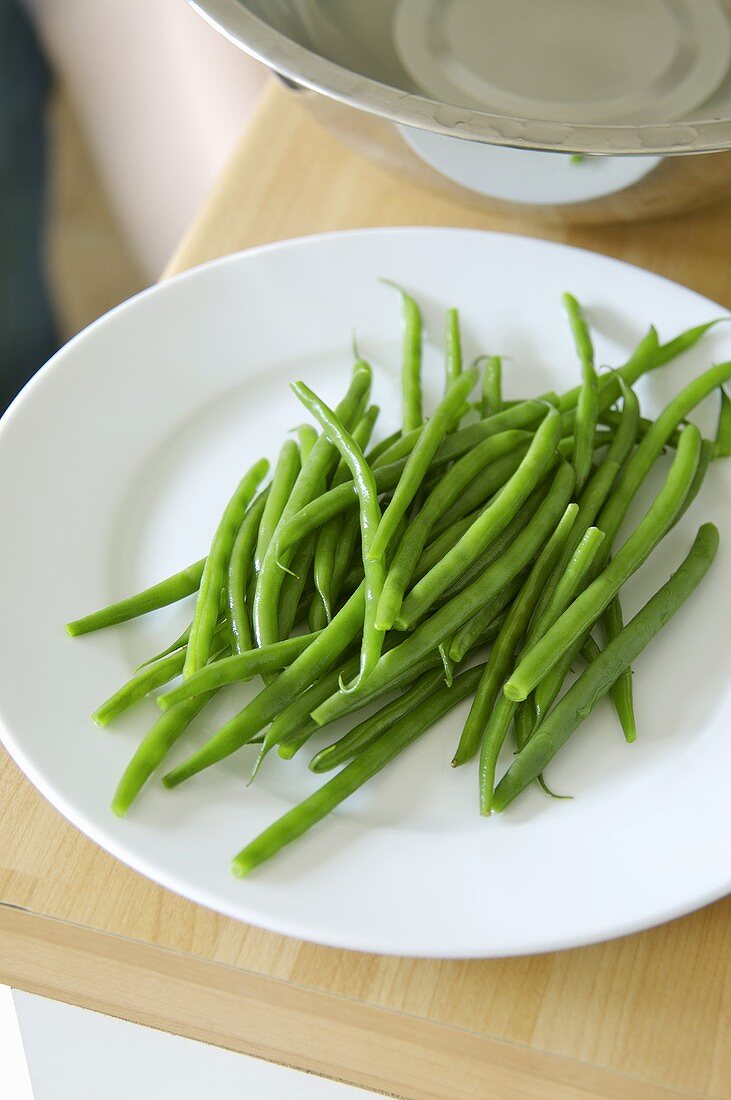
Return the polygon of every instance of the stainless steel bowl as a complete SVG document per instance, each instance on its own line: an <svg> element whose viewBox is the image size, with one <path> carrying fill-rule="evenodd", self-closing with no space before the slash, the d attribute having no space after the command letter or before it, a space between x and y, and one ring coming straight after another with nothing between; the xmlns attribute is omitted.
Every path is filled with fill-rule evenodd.
<svg viewBox="0 0 731 1100"><path fill-rule="evenodd" d="M472 203L514 213L562 221L595 221L659 216L706 203L731 192L731 0L251 0L191 0L194 7L234 42L281 74L328 127L384 166Z"/></svg>

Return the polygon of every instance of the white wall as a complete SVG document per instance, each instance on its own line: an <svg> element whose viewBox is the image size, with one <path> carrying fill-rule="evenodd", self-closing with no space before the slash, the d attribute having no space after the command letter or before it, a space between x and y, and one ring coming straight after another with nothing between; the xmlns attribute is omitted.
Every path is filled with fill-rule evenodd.
<svg viewBox="0 0 731 1100"><path fill-rule="evenodd" d="M29 1077L16 1014L10 988L0 985L0 1095L6 1100L34 1100Z"/></svg>

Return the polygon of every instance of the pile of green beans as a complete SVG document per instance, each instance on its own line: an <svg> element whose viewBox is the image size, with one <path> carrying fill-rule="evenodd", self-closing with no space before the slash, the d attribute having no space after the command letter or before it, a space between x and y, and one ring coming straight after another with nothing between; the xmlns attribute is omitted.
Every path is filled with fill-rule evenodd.
<svg viewBox="0 0 731 1100"><path fill-rule="evenodd" d="M92 715L101 727L154 696L159 715L135 751L112 797L112 811L123 817L215 694L260 676L263 685L236 714L161 777L169 789L251 744L261 748L241 766L242 779L252 780L275 748L280 759L291 759L315 736L321 738L308 764L315 774L336 771L319 790L271 825L234 857L233 872L242 877L311 828L461 702L472 700L451 759L454 768L474 762L481 814L501 811L536 781L550 794L542 773L603 696L609 695L627 743L639 736L634 712L632 663L686 601L709 570L718 547L718 530L705 522L679 568L628 622L621 604L622 588L676 524L698 494L712 461L731 455L731 403L723 387L731 378L731 363L717 364L689 382L654 420L642 415L634 383L696 345L716 322L699 325L664 344L651 327L625 363L610 371L600 370L588 318L575 296L562 296L579 366L579 384L567 393L505 399L501 356L491 352L465 361L458 310L448 309L444 326L443 397L430 416L425 415L422 358L425 336L422 310L406 290L396 286L402 302L401 428L372 444L381 409L372 401L373 368L358 356L341 402L332 408L302 381L291 389L317 425L301 424L282 444L268 484L269 462L262 457L244 474L224 510L206 557L145 590L66 625L69 636L85 635L192 597L190 624L172 643L144 662ZM669 447L670 459L662 486L633 530L625 531L627 514L648 476ZM717 390L721 404L715 438L706 441L688 416ZM512 762L500 779L497 774L511 728L515 741ZM352 716L349 726L321 741L332 723Z"/></svg>

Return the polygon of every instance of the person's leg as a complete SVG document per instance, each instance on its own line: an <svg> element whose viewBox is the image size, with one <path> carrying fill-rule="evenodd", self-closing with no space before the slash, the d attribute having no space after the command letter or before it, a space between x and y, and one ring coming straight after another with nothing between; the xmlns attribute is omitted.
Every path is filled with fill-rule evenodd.
<svg viewBox="0 0 731 1100"><path fill-rule="evenodd" d="M31 0L31 6L53 70L71 99L108 198L137 261L148 280L157 278L241 135L265 77L265 71L205 22L184 0Z"/></svg>
<svg viewBox="0 0 731 1100"><path fill-rule="evenodd" d="M48 87L48 72L24 8L17 0L0 0L0 412L5 408L28 379L56 349L57 338L44 269L44 236L47 168L45 122L45 109Z"/></svg>

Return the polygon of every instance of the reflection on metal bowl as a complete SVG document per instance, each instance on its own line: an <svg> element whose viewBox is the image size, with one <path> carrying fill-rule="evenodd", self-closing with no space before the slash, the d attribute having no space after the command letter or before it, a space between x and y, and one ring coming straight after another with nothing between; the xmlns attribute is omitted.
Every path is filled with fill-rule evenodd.
<svg viewBox="0 0 731 1100"><path fill-rule="evenodd" d="M731 0L550 0L375 0L190 0L201 13L240 46L278 71L319 119L345 141L385 167L474 205L561 222L586 222L656 217L701 205L731 193Z"/></svg>

